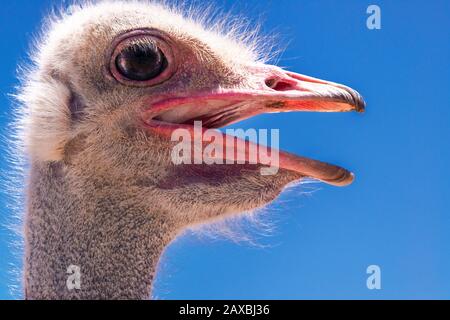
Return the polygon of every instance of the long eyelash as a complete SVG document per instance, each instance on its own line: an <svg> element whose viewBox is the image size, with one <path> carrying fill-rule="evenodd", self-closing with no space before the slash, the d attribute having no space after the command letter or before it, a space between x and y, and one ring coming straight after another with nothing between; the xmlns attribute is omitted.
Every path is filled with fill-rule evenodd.
<svg viewBox="0 0 450 320"><path fill-rule="evenodd" d="M137 51L141 49L146 49L146 48L154 46L154 47L158 47L152 39L148 37L138 37L140 38L131 39L129 42L129 47L132 48Z"/></svg>

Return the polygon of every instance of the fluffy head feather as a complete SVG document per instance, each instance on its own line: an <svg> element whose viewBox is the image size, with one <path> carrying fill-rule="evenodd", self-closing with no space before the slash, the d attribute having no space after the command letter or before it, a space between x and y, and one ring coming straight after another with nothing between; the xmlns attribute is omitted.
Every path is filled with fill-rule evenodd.
<svg viewBox="0 0 450 320"><path fill-rule="evenodd" d="M103 44L112 40L112 36L125 31L150 25L157 29L165 31L181 41L196 47L195 53L200 60L206 63L218 58L224 62L229 62L227 68L221 70L232 75L234 70L228 70L238 56L242 62L267 61L273 52L269 37L260 37L258 33L259 28L256 24L249 25L246 20L236 16L221 14L210 7L200 9L162 1L81 1L57 13L50 15L47 19L40 36L36 39L31 53L32 65L23 69L22 85L17 95L18 100L22 106L18 112L19 137L31 157L45 161L54 161L61 160L64 146L73 136L70 115L67 106L72 97L70 92L80 90L85 81L82 59L91 59L100 64L104 63L98 58L103 58ZM97 97L84 97L91 100Z"/></svg>

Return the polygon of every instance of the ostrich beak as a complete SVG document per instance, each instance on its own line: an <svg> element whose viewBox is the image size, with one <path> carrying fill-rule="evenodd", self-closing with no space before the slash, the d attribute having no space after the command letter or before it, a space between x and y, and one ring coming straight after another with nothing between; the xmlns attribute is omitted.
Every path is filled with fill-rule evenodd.
<svg viewBox="0 0 450 320"><path fill-rule="evenodd" d="M361 95L356 91L346 86L339 84L295 73L291 72L285 72L277 70L279 72L273 72L273 78L268 78L265 82L266 86L274 91L270 93L268 91L266 95L275 99L274 104L267 106L282 111L308 111L331 112L337 112L352 111L363 112L365 108L365 103Z"/></svg>
<svg viewBox="0 0 450 320"><path fill-rule="evenodd" d="M223 89L163 99L151 105L146 111L144 117L147 128L154 132L170 137L174 130L181 128L185 129L194 134L194 122L201 121L204 130L222 127L264 113L271 113L301 111L314 112L343 112L352 111L363 112L365 108L365 102L360 94L347 86L287 71L274 66L264 65L259 65L249 68L250 72L248 88L240 88ZM342 186L352 183L354 175L341 167L279 151L279 167L338 186ZM244 141L221 133L223 142L214 142L225 151L218 156L228 160L228 155L241 155L246 159L250 159L249 149L259 146L249 141ZM232 152L224 152L232 147ZM270 152L278 151L269 148Z"/></svg>

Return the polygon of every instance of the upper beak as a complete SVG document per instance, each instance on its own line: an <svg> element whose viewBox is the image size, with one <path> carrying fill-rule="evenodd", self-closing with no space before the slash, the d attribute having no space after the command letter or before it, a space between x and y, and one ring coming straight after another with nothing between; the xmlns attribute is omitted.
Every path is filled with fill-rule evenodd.
<svg viewBox="0 0 450 320"><path fill-rule="evenodd" d="M332 82L327 81L283 70L277 67L270 66L266 66L269 70L262 96L270 100L274 101L274 104L268 104L267 107L276 109L282 111L308 111L329 112L352 111L363 112L365 108L365 103L361 95L356 91L346 86Z"/></svg>
<svg viewBox="0 0 450 320"><path fill-rule="evenodd" d="M171 97L155 103L146 112L146 117L150 119L179 124L191 124L195 121L202 121L203 126L209 128L218 128L264 113L300 111L321 112L341 112L352 111L363 112L365 108L365 103L361 95L356 91L344 85L314 78L284 70L278 67L267 65L258 66L250 68L251 75L249 83L241 88L222 88L215 91L202 92L185 96Z"/></svg>

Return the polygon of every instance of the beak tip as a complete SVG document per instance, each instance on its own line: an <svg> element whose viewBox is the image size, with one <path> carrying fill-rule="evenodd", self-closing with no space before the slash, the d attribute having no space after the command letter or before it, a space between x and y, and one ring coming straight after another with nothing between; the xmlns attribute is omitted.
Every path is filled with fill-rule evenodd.
<svg viewBox="0 0 450 320"><path fill-rule="evenodd" d="M355 102L355 108L358 113L364 113L366 108L366 103L363 97L358 93L356 93L356 97L354 98Z"/></svg>
<svg viewBox="0 0 450 320"><path fill-rule="evenodd" d="M364 100L359 101L356 105L356 109L355 107L356 112L360 113L364 113L366 108L366 104Z"/></svg>
<svg viewBox="0 0 450 320"><path fill-rule="evenodd" d="M366 108L366 103L363 97L357 92L351 89L349 90L352 97L352 104L354 108L355 111L359 113L364 113Z"/></svg>
<svg viewBox="0 0 450 320"><path fill-rule="evenodd" d="M346 172L339 178L332 181L323 181L334 186L343 187L352 184L355 179L355 175L351 172L345 170Z"/></svg>
<svg viewBox="0 0 450 320"><path fill-rule="evenodd" d="M350 172L348 181L350 182L347 184L350 184L354 182L355 178L355 174L351 172Z"/></svg>
<svg viewBox="0 0 450 320"><path fill-rule="evenodd" d="M347 176L346 174L346 177L340 181L339 182L339 186L343 186L341 187L347 186L353 183L355 179L355 175L351 172L349 172Z"/></svg>

